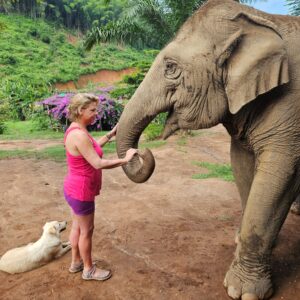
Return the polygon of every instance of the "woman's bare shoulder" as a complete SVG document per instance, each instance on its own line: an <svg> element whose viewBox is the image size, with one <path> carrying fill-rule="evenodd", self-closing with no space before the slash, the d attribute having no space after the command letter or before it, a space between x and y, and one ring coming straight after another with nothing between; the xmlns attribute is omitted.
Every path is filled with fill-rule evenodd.
<svg viewBox="0 0 300 300"><path fill-rule="evenodd" d="M66 138L66 142L70 142L76 144L76 142L84 142L90 139L86 133L81 129L77 129L77 128L69 132Z"/></svg>
<svg viewBox="0 0 300 300"><path fill-rule="evenodd" d="M72 130L69 134L70 138L73 139L84 141L89 140L89 136L88 135L84 130L80 129L76 129Z"/></svg>

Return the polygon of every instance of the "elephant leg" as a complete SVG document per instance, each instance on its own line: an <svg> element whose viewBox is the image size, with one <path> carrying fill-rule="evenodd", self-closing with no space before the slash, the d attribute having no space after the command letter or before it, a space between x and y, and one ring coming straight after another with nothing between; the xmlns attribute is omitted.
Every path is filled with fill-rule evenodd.
<svg viewBox="0 0 300 300"><path fill-rule="evenodd" d="M299 194L293 203L290 210L291 210L291 212L295 214L300 215L300 196Z"/></svg>
<svg viewBox="0 0 300 300"><path fill-rule="evenodd" d="M242 221L240 238L234 259L225 277L224 284L227 289L228 295L234 299L252 299L266 299L271 296L272 292L270 261L272 246L287 215L295 192L295 180L293 163L285 161L289 155L282 155L278 153L268 152L263 152L259 157L256 166L255 173L244 212Z"/></svg>
<svg viewBox="0 0 300 300"><path fill-rule="evenodd" d="M242 147L238 141L231 139L231 151L230 149L231 157L231 163L233 172L235 179L236 184L240 195L241 200L242 210L244 212L252 183L254 175L255 159L253 153ZM240 231L240 228L236 231L235 242L238 243Z"/></svg>

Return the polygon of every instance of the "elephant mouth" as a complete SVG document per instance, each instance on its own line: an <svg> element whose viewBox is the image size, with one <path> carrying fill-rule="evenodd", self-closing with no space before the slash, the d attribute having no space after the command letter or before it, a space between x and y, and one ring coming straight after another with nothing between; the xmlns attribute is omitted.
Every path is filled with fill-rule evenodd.
<svg viewBox="0 0 300 300"><path fill-rule="evenodd" d="M178 122L178 116L174 110L173 107L169 112L167 117L163 132L162 137L164 140L171 136L173 134L179 129L180 129Z"/></svg>

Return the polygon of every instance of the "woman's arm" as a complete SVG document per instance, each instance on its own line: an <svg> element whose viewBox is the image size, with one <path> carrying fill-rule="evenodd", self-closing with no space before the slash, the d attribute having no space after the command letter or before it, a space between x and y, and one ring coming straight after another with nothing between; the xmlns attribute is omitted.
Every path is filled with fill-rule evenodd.
<svg viewBox="0 0 300 300"><path fill-rule="evenodd" d="M99 138L98 141L97 141L100 146L101 147L102 147L108 142L111 140L112 136L110 133L107 133L107 134Z"/></svg>
<svg viewBox="0 0 300 300"><path fill-rule="evenodd" d="M117 131L118 126L118 122L111 131L105 135L99 138L101 139L98 140L98 144L102 147L109 141L110 141L111 138L115 136Z"/></svg>
<svg viewBox="0 0 300 300"><path fill-rule="evenodd" d="M74 141L76 147L79 153L96 169L109 169L118 167L128 163L137 152L137 150L135 149L129 149L126 154L125 158L119 159L115 159L109 160L100 158L97 153L93 147L91 142L87 135L83 132L78 132L77 135L76 141Z"/></svg>

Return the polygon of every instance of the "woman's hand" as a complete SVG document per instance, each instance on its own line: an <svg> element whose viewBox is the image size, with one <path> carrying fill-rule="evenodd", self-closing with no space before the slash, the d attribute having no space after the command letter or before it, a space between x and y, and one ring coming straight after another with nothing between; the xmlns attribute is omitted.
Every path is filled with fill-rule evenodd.
<svg viewBox="0 0 300 300"><path fill-rule="evenodd" d="M112 137L116 135L118 126L118 122L110 132L110 134Z"/></svg>
<svg viewBox="0 0 300 300"><path fill-rule="evenodd" d="M131 149L127 150L125 158L126 161L128 162L132 159L135 154L137 154L138 150L133 148L129 148Z"/></svg>

